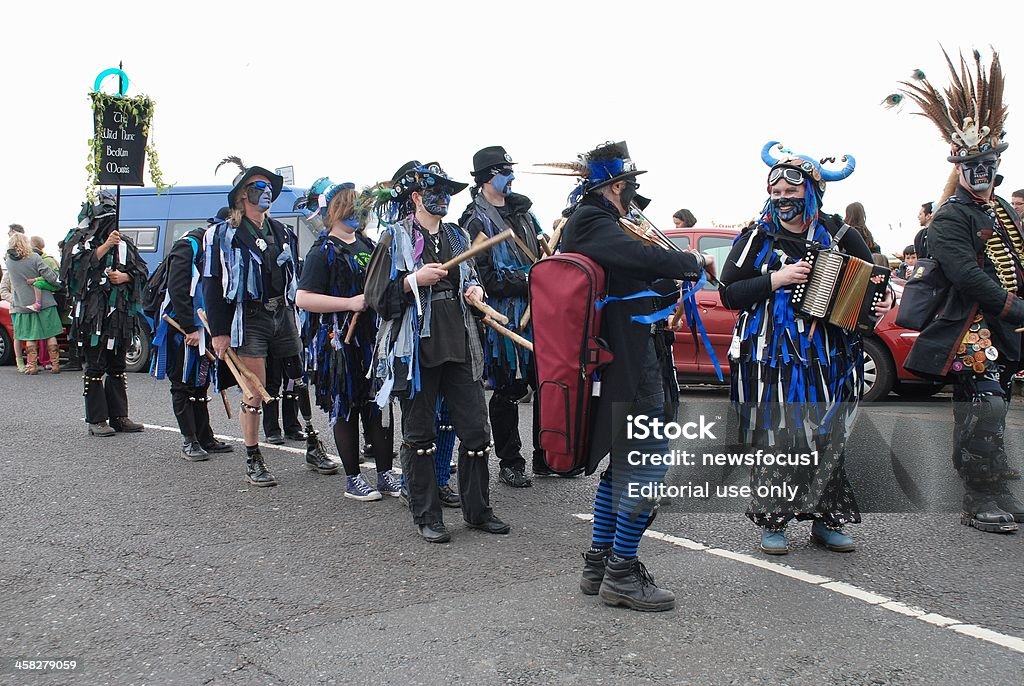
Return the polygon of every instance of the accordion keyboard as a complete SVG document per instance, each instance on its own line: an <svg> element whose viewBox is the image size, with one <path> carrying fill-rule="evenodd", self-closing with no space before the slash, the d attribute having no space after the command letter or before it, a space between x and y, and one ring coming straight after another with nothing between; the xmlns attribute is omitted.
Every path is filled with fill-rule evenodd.
<svg viewBox="0 0 1024 686"><path fill-rule="evenodd" d="M802 303L801 309L812 317L822 318L827 314L843 267L844 260L842 255L833 251L824 250L816 253L808 253L807 257L812 264L812 272L806 284L799 284L794 287L794 295L796 300Z"/></svg>

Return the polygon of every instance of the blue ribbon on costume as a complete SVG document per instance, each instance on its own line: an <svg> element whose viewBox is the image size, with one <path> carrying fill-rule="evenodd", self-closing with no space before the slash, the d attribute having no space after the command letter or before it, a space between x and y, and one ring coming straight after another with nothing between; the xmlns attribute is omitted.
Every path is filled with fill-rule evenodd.
<svg viewBox="0 0 1024 686"><path fill-rule="evenodd" d="M636 323L647 325L665 320L676 310L677 306L681 303L688 326L692 329L696 329L714 367L719 381L724 381L721 367L696 307L695 295L707 282L707 274L702 272L698 280L687 286L683 289L680 301L672 304L653 313L644 315L632 315L631 320ZM611 296L595 301L595 308L599 310L609 303L619 301L625 301L648 297L660 298L665 296L651 289L642 291L625 296Z"/></svg>
<svg viewBox="0 0 1024 686"><path fill-rule="evenodd" d="M707 274L702 272L700 278L690 286L684 288L680 302L688 325L692 329L696 329L715 370L717 378L721 383L724 379L720 363L714 350L698 312L695 297L695 293L704 287L707 281Z"/></svg>

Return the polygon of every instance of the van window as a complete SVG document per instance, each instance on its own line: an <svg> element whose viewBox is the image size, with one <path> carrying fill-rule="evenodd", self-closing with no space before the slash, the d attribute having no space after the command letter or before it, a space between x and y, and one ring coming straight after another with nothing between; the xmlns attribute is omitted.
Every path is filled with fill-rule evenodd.
<svg viewBox="0 0 1024 686"><path fill-rule="evenodd" d="M732 248L733 238L725 236L701 236L698 242L700 252L711 255L714 260L716 268L719 272L725 263ZM703 290L717 290L717 287L710 283L706 283Z"/></svg>
<svg viewBox="0 0 1024 686"><path fill-rule="evenodd" d="M198 227L206 228L207 224L207 220L203 219L194 219L190 220L180 220L168 221L167 226L167 234L165 242L164 251L165 255L169 253L174 243L188 232Z"/></svg>
<svg viewBox="0 0 1024 686"><path fill-rule="evenodd" d="M132 241L135 245L140 253L151 252L157 252L157 247L158 227L133 227L129 228L119 227L119 233Z"/></svg>
<svg viewBox="0 0 1024 686"><path fill-rule="evenodd" d="M296 216L279 217L275 216L274 218L290 227L296 234L298 238L298 259L303 260L313 245L317 238L317 234L304 217Z"/></svg>

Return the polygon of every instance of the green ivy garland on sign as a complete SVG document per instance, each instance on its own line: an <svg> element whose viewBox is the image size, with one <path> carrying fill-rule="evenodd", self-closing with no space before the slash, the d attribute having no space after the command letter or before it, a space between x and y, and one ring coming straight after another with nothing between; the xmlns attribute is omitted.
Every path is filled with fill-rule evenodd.
<svg viewBox="0 0 1024 686"><path fill-rule="evenodd" d="M89 142L89 151L86 169L88 179L86 193L90 202L95 202L98 195L97 179L99 170L96 165L101 156L103 142L100 136L102 127L103 113L110 107L115 107L130 115L137 125L141 122L143 134L147 141L145 150L149 174L159 194L173 185L165 182L150 130L154 111L154 101L144 94L131 97L105 93L96 90L89 93L95 118L94 133Z"/></svg>

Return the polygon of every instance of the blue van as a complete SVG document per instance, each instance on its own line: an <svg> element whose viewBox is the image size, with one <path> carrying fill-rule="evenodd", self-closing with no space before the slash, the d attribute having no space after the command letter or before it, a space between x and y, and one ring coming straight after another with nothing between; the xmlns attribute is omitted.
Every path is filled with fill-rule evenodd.
<svg viewBox="0 0 1024 686"><path fill-rule="evenodd" d="M193 228L206 226L208 218L215 216L218 210L225 205L231 186L174 186L158 194L154 187L122 187L118 230L134 242L152 274L170 250L175 241ZM271 209L271 217L293 228L299 238L299 257L304 257L316 238L315 231L299 211L293 209L295 202L306 193L307 189L285 186ZM127 354L127 371L147 371L150 353L151 323L140 317L135 338Z"/></svg>

